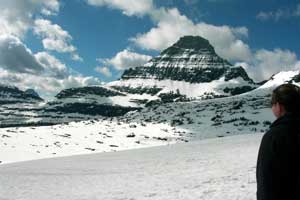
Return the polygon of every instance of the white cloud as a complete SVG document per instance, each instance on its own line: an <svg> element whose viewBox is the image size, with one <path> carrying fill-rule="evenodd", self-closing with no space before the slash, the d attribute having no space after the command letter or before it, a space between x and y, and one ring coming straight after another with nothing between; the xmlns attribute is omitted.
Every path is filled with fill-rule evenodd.
<svg viewBox="0 0 300 200"><path fill-rule="evenodd" d="M100 62L106 65L110 65L114 67L119 70L127 69L127 68L139 66L143 65L152 58L151 56L140 54L133 52L130 51L126 49L116 54L115 57L114 57L110 59L96 59Z"/></svg>
<svg viewBox="0 0 300 200"><path fill-rule="evenodd" d="M76 49L73 45L69 44L72 39L71 35L66 31L59 26L55 24L48 20L40 19L34 20L35 16L40 13L46 15L55 15L59 12L60 6L59 0L21 0L23 1L15 0L1 0L0 7L1 12L0 19L0 35L13 35L19 38L23 38L23 37L30 28L33 28L35 34L40 36L43 38L42 42L45 49L52 50L62 53L71 53L71 59L78 61L82 61L82 58L76 53Z"/></svg>
<svg viewBox="0 0 300 200"><path fill-rule="evenodd" d="M58 59L46 52L40 52L33 54L17 37L9 35L0 35L0 83L5 84L14 85L22 89L32 88L39 92L44 97L48 98L52 97L61 90L67 88L101 84L101 82L98 78L92 77L86 77L77 73L72 73L71 69L64 64Z"/></svg>
<svg viewBox="0 0 300 200"><path fill-rule="evenodd" d="M257 14L256 18L263 21L272 20L278 21L282 19L288 19L298 17L300 17L300 4L298 4L295 8L283 9L279 9L275 11L264 12L262 11Z"/></svg>
<svg viewBox="0 0 300 200"><path fill-rule="evenodd" d="M43 73L44 76L54 77L59 79L63 79L68 76L68 71L66 65L60 62L58 59L46 52L38 52L35 56L39 63L41 63L45 69Z"/></svg>
<svg viewBox="0 0 300 200"><path fill-rule="evenodd" d="M107 6L111 8L116 9L122 10L123 14L130 16L136 15L137 16L141 16L145 14L146 14L153 9L153 0L86 0L89 5L98 6Z"/></svg>
<svg viewBox="0 0 300 200"><path fill-rule="evenodd" d="M163 9L156 10L152 12L151 16L154 21L157 21L157 26L153 28L148 32L143 34L139 34L134 38L130 39L137 45L142 48L150 50L155 50L160 51L168 47L173 44L181 37L185 35L198 35L203 37L209 40L212 45L214 46L216 51L220 56L230 60L249 60L251 56L251 51L248 45L241 40L244 37L248 37L248 29L245 27L234 27L234 28L227 26L216 26L205 23L200 23L196 24L194 23L184 15L181 15L177 8L167 10Z"/></svg>
<svg viewBox="0 0 300 200"><path fill-rule="evenodd" d="M59 25L55 24L52 24L52 22L48 20L42 19L36 19L35 22L34 33L40 36L47 38L52 38L58 40L63 40L63 41L72 39L71 35L66 31L62 29Z"/></svg>
<svg viewBox="0 0 300 200"><path fill-rule="evenodd" d="M23 1L15 0L1 0L0 7L1 12L0 19L0 35L11 35L15 36L19 38L23 38L26 33L29 29L33 28L35 33L43 38L42 42L45 49L57 51L61 53L71 53L71 59L78 61L82 61L82 58L76 53L76 49L73 45L69 44L72 39L71 35L67 31L63 30L60 26L53 24L48 20L39 19L35 20L34 19L37 14L51 15L55 15L59 12L60 6L59 0L21 0Z"/></svg>
<svg viewBox="0 0 300 200"><path fill-rule="evenodd" d="M72 52L76 51L76 49L73 45L67 44L67 42L63 40L50 38L46 38L42 40L43 45L45 49L56 51L62 53Z"/></svg>
<svg viewBox="0 0 300 200"><path fill-rule="evenodd" d="M58 0L44 0L44 6L41 11L41 13L47 16L53 15L57 15L58 11L59 13L60 5Z"/></svg>
<svg viewBox="0 0 300 200"><path fill-rule="evenodd" d="M99 85L103 83L97 78L90 76L84 76L80 74L74 73L64 64L56 58L45 52L40 52L34 55L30 54L24 54L23 60L30 60L27 57L31 58L37 62L42 69L35 71L35 73L31 72L35 70L21 70L17 71L14 69L6 67L2 65L3 61L1 56L0 59L0 83L9 85L13 85L18 87L23 90L31 88L37 91L43 98L50 99L54 97L57 93L64 89L72 87L80 87L90 85Z"/></svg>
<svg viewBox="0 0 300 200"><path fill-rule="evenodd" d="M272 75L277 73L281 71L287 71L300 70L300 62L297 57L295 53L288 50L276 49L271 51L269 50L261 49L254 53L253 58L252 56L251 62L247 63L238 63L235 65L240 65L244 67L245 69L249 74L255 81L260 81L269 79Z"/></svg>
<svg viewBox="0 0 300 200"><path fill-rule="evenodd" d="M0 35L0 68L6 69L8 71L16 73L33 74L46 76L59 78L61 79L65 78L68 74L67 67L63 64L57 59L53 56L46 52L38 52L37 54L33 54L30 49L27 48L26 45L21 42L17 37L9 35Z"/></svg>
<svg viewBox="0 0 300 200"><path fill-rule="evenodd" d="M38 19L34 21L35 25L33 30L35 34L42 37L43 38L42 42L45 49L56 51L62 53L71 53L71 59L79 61L83 59L76 53L77 48L70 44L69 44L72 39L72 37L67 31L63 30L60 26L56 24L52 24L52 22L48 20L42 19Z"/></svg>
<svg viewBox="0 0 300 200"><path fill-rule="evenodd" d="M78 55L78 54L73 52L71 56L71 59L75 61L79 61L82 62L83 60L83 58Z"/></svg>
<svg viewBox="0 0 300 200"><path fill-rule="evenodd" d="M95 71L102 74L107 77L111 77L112 75L112 74L109 68L107 67L97 67L96 66Z"/></svg>
<svg viewBox="0 0 300 200"><path fill-rule="evenodd" d="M89 76L84 76L78 73L73 73L71 68L68 67L55 57L46 52L39 52L35 54L21 41L27 31L35 25L34 18L37 14L48 15L54 15L59 12L60 4L58 0L1 0L0 7L1 12L0 19L0 82L3 84L14 85L22 89L32 88L39 92L43 98L52 98L57 93L63 89L71 87L79 87L89 85L98 85L103 83L98 78ZM76 48L68 43L73 39L68 32L63 30L60 26L54 25L49 21L43 25L50 25L46 27L39 27L38 32L44 40L45 45L56 50L56 46L63 51L70 52L73 60L83 60L76 52ZM46 40L53 39L53 41Z"/></svg>
<svg viewBox="0 0 300 200"><path fill-rule="evenodd" d="M29 89L30 88L36 90L40 94L42 98L49 99L53 99L56 94L62 90L67 88L76 87L81 87L91 85L100 85L103 83L99 79L91 76L86 77L81 75L69 75L63 79L58 79L54 77L43 76L30 74L13 73L7 70L0 68L0 83L8 85L13 85L23 90Z"/></svg>
<svg viewBox="0 0 300 200"><path fill-rule="evenodd" d="M133 41L138 46L144 49L160 51L175 43L179 38L185 35L198 35L208 39L215 48L216 52L223 57L230 60L236 60L249 61L251 55L251 51L248 45L242 41L242 39L248 37L248 29L244 27L215 26L205 23L198 23L196 24L185 16L180 13L177 8L170 9L160 8L156 8L152 1L145 1L146 9L139 9L144 11L141 13L149 15L157 26L145 33L139 34L129 40ZM126 15L134 15L139 6L136 5L143 2L141 1L119 0L86 0L90 5L99 6L108 6L122 10ZM120 69L120 64L115 60L109 59L107 63L116 66ZM129 8L136 11L128 12Z"/></svg>
<svg viewBox="0 0 300 200"><path fill-rule="evenodd" d="M9 34L17 36L21 38L24 36L28 29L32 26L33 22L33 18L34 14L39 13L44 11L51 15L58 12L60 5L58 0L5 0L1 0L0 7L1 12L0 19L0 34Z"/></svg>
<svg viewBox="0 0 300 200"><path fill-rule="evenodd" d="M13 72L24 73L38 74L42 72L44 69L42 65L37 61L35 57L32 53L31 50L26 47L17 37L9 35L5 35L4 34L0 35L0 67L8 70Z"/></svg>

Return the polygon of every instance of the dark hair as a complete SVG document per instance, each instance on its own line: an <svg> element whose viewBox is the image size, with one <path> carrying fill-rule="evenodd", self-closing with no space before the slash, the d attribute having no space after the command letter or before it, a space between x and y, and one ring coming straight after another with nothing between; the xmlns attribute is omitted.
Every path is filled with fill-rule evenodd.
<svg viewBox="0 0 300 200"><path fill-rule="evenodd" d="M285 109L287 113L300 113L300 87L297 86L293 84L284 84L279 86L273 91L272 96L272 105L278 103L284 106Z"/></svg>

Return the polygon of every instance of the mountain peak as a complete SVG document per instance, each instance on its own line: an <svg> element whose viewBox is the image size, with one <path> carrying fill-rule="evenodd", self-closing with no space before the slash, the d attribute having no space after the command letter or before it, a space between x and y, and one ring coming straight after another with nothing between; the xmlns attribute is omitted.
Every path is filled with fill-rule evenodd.
<svg viewBox="0 0 300 200"><path fill-rule="evenodd" d="M187 49L200 50L202 49L212 51L214 52L214 48L213 47L209 42L209 41L200 36L182 36L173 46L173 47L177 47Z"/></svg>
<svg viewBox="0 0 300 200"><path fill-rule="evenodd" d="M161 56L169 55L170 56L183 54L184 52L190 55L206 55L208 54L217 56L213 46L209 43L209 41L200 36L182 36L178 41L168 48L161 52Z"/></svg>
<svg viewBox="0 0 300 200"><path fill-rule="evenodd" d="M25 95L26 94L35 98L40 99L41 99L41 98L37 92L33 89L28 89L25 91Z"/></svg>

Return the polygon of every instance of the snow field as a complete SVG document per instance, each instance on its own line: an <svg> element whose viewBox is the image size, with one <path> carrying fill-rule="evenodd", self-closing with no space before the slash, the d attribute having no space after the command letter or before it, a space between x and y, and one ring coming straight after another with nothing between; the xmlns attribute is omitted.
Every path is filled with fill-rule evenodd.
<svg viewBox="0 0 300 200"><path fill-rule="evenodd" d="M122 150L139 148L170 144L174 143L180 139L179 135L173 131L177 129L166 124L138 123L129 123L129 124L114 120L105 120L93 121L89 121L75 122L63 125L35 127L11 128L0 129L0 160L2 164L5 163L53 157L100 152L118 151Z"/></svg>
<svg viewBox="0 0 300 200"><path fill-rule="evenodd" d="M261 138L261 134L244 135L210 139L188 143L118 152L85 155L32 161L28 162L9 164L0 166L0 199L28 200L33 199L48 200L52 199L65 200L98 200L107 199L142 200L146 199L161 200L173 199L192 200L196 199L207 200L255 200L256 185L255 170L258 148Z"/></svg>

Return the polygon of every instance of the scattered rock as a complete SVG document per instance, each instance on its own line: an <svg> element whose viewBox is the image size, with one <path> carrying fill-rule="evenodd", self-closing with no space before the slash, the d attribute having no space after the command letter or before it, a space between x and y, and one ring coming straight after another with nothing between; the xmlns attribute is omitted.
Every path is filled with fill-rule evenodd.
<svg viewBox="0 0 300 200"><path fill-rule="evenodd" d="M136 136L134 133L131 133L126 136L128 138L132 138Z"/></svg>
<svg viewBox="0 0 300 200"><path fill-rule="evenodd" d="M61 148L61 145L59 141L57 141L53 144L56 146L60 148Z"/></svg>
<svg viewBox="0 0 300 200"><path fill-rule="evenodd" d="M86 150L95 151L97 149L91 148L85 148Z"/></svg>
<svg viewBox="0 0 300 200"><path fill-rule="evenodd" d="M129 125L130 128L136 128L138 127L134 124Z"/></svg>
<svg viewBox="0 0 300 200"><path fill-rule="evenodd" d="M2 138L10 138L12 136L9 136L4 134L3 133Z"/></svg>
<svg viewBox="0 0 300 200"><path fill-rule="evenodd" d="M61 134L63 135L58 134L54 134L54 135L66 138L70 138L71 136L71 134Z"/></svg>
<svg viewBox="0 0 300 200"><path fill-rule="evenodd" d="M143 135L145 139L149 139L150 137L146 135Z"/></svg>
<svg viewBox="0 0 300 200"><path fill-rule="evenodd" d="M155 139L163 141L168 141L168 139L167 138L157 137L153 137L153 139Z"/></svg>

